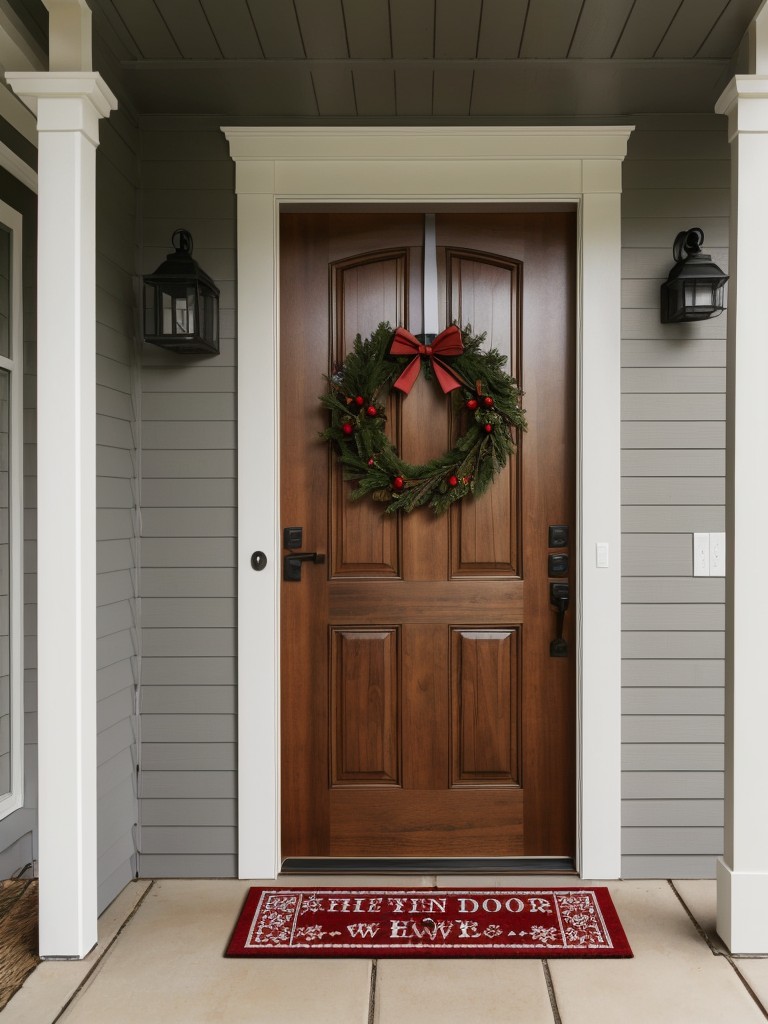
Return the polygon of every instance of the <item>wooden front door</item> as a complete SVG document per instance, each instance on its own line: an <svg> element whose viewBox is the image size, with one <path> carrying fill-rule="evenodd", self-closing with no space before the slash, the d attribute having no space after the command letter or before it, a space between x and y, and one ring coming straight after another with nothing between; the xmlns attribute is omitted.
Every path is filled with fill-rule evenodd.
<svg viewBox="0 0 768 1024"><path fill-rule="evenodd" d="M575 213L552 211L529 213L441 213L435 218L442 322L469 324L509 357L508 368L523 387L528 430L519 440L519 453L482 498L460 502L441 518L423 508L403 517L388 517L372 499L354 503L328 446L317 438L327 421L317 397L325 390L324 376L343 361L357 332L366 337L384 320L420 332L424 216L419 213L288 213L281 218L281 526L302 528L302 551L325 554L325 564L303 563L301 581L282 583L282 857L573 857L575 844L574 330L575 316ZM391 393L386 414L401 454L416 465L449 448L458 427L450 399L422 374L407 398ZM550 583L570 581L570 606L565 617L566 657L550 656L558 617L550 601ZM549 554L568 555L568 575L553 577ZM553 547L552 525L569 528L566 546Z"/></svg>

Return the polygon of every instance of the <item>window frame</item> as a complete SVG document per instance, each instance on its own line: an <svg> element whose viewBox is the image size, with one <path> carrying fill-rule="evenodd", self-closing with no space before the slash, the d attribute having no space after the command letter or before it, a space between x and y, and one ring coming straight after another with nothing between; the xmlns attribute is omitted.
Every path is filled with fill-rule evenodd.
<svg viewBox="0 0 768 1024"><path fill-rule="evenodd" d="M9 570L10 724L10 790L0 795L0 821L24 805L24 672L23 653L24 573L23 526L24 504L23 488L24 478L23 455L23 314L22 251L23 217L19 211L0 199L0 222L10 233L10 308L9 357L0 355L0 369L6 370L10 376L9 449Z"/></svg>

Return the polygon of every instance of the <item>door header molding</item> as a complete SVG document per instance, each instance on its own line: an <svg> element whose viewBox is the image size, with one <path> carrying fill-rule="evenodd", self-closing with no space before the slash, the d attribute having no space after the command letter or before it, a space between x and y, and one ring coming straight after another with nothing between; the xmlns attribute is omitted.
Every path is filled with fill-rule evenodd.
<svg viewBox="0 0 768 1024"><path fill-rule="evenodd" d="M239 877L275 878L279 868L279 568L280 562L278 394L279 340L279 213L283 204L361 203L459 204L576 202L579 212L577 412L577 591L578 867L583 877L612 878L620 875L620 343L621 167L632 126L332 128L223 127L236 168L238 256L238 579L238 707ZM266 570L256 573L250 568L251 553L258 548L268 554ZM608 544L609 566L596 567L596 543Z"/></svg>

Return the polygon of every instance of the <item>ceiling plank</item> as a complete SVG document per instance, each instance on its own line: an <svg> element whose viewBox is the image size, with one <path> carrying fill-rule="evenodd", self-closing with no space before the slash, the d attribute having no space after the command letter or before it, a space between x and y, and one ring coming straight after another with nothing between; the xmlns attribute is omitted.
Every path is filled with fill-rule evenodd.
<svg viewBox="0 0 768 1024"><path fill-rule="evenodd" d="M614 52L614 57L624 59L647 59L652 58L684 0L637 0L635 5L628 19L623 33Z"/></svg>
<svg viewBox="0 0 768 1024"><path fill-rule="evenodd" d="M223 55L227 59L257 59L264 56L246 0L232 0L224 7L219 0L201 0L206 15Z"/></svg>
<svg viewBox="0 0 768 1024"><path fill-rule="evenodd" d="M154 0L183 57L189 59L213 59L223 56L201 6L199 0Z"/></svg>
<svg viewBox="0 0 768 1024"><path fill-rule="evenodd" d="M268 60L299 59L306 56L293 4L277 3L265 3L261 0L248 0L248 4L261 44L264 56Z"/></svg>
<svg viewBox="0 0 768 1024"><path fill-rule="evenodd" d="M355 67L353 72L355 93L357 104L358 115L362 117L371 117L382 116L391 117L396 115L394 79L396 74L392 65L376 64Z"/></svg>
<svg viewBox="0 0 768 1024"><path fill-rule="evenodd" d="M180 51L173 37L153 0L131 0L131 3L120 3L119 12L127 28L139 49L143 59L156 59L179 58Z"/></svg>
<svg viewBox="0 0 768 1024"><path fill-rule="evenodd" d="M728 59L735 54L744 35L762 0L731 0L708 36L704 41L695 56L702 59L711 58Z"/></svg>
<svg viewBox="0 0 768 1024"><path fill-rule="evenodd" d="M536 0L530 4L525 24L520 53L521 58L561 58L567 55L584 0Z"/></svg>
<svg viewBox="0 0 768 1024"><path fill-rule="evenodd" d="M398 117L405 116L422 116L426 117L432 114L433 90L433 72L430 66L411 65L398 67L395 77L396 103L396 112Z"/></svg>
<svg viewBox="0 0 768 1024"><path fill-rule="evenodd" d="M343 8L350 56L354 59L375 59L388 58L392 56L388 0L343 0Z"/></svg>
<svg viewBox="0 0 768 1024"><path fill-rule="evenodd" d="M93 0L90 5L93 13L94 34L102 38L107 46L118 60L134 60L140 58L140 53L135 42L111 0Z"/></svg>
<svg viewBox="0 0 768 1024"><path fill-rule="evenodd" d="M318 108L318 112L321 117L353 117L357 114L352 73L349 67L343 65L326 64L313 67L312 74Z"/></svg>
<svg viewBox="0 0 768 1024"><path fill-rule="evenodd" d="M692 111L711 110L721 90L722 65L713 62L599 61L533 61L477 63L474 78L471 115L475 117L501 118L520 116L535 118L557 116L621 116L631 119L634 112Z"/></svg>
<svg viewBox="0 0 768 1024"><path fill-rule="evenodd" d="M635 0L611 0L611 4L606 4L604 0L585 0L568 56L575 59L606 59L611 57L633 6Z"/></svg>
<svg viewBox="0 0 768 1024"><path fill-rule="evenodd" d="M436 7L435 42L435 58L440 59L451 59L474 58L477 54L480 19L482 0L438 0Z"/></svg>
<svg viewBox="0 0 768 1024"><path fill-rule="evenodd" d="M326 0L322 4L316 0L294 0L299 25L307 57L311 59L333 59L349 57L341 0Z"/></svg>
<svg viewBox="0 0 768 1024"><path fill-rule="evenodd" d="M238 63L230 66L226 74L222 73L221 61L204 63L185 62L172 74L161 67L126 68L126 79L131 85L130 94L140 112L174 115L193 113L202 117L211 116L222 124L221 117L257 118L264 123L279 123L287 118L316 119L317 106L309 64L292 61L281 63L258 61Z"/></svg>
<svg viewBox="0 0 768 1024"><path fill-rule="evenodd" d="M661 59L691 58L696 53L727 5L727 0L684 0L654 56Z"/></svg>
<svg viewBox="0 0 768 1024"><path fill-rule="evenodd" d="M390 0L390 10L393 57L400 60L423 59L431 59L434 55L434 33L435 29L434 0Z"/></svg>
<svg viewBox="0 0 768 1024"><path fill-rule="evenodd" d="M435 116L467 117L470 113L473 93L474 73L473 68L466 66L452 68L437 68L434 75L433 96L433 112Z"/></svg>
<svg viewBox="0 0 768 1024"><path fill-rule="evenodd" d="M518 58L529 0L484 0L482 10L477 56L482 59L513 59Z"/></svg>
<svg viewBox="0 0 768 1024"><path fill-rule="evenodd" d="M424 64L434 72L433 116L477 117L505 119L513 115L529 119L581 116L592 118L617 117L630 122L641 114L711 112L728 73L728 62L711 60L593 60L519 60L515 61L431 61ZM262 61L225 62L219 61L155 61L124 65L126 88L139 114L194 114L233 118L260 117L260 123L280 123L281 117L318 118L311 72L325 66L354 68L359 117L396 117L394 76L401 66L411 66L411 62ZM722 145L721 128L711 134Z"/></svg>

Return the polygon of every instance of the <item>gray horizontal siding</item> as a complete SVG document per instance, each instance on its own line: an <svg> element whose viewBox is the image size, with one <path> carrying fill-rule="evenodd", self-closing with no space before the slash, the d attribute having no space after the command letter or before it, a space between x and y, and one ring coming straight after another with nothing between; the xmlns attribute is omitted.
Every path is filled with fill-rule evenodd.
<svg viewBox="0 0 768 1024"><path fill-rule="evenodd" d="M232 878L237 876L237 859L235 854L202 855L186 853L179 854L144 854L141 858L141 873L143 877L154 878Z"/></svg>
<svg viewBox="0 0 768 1024"><path fill-rule="evenodd" d="M628 827L645 827L645 823L652 818L659 826L670 827L710 827L723 828L723 802L717 799L709 800L700 799L682 800L671 799L653 800L642 799L624 802L623 824Z"/></svg>
<svg viewBox="0 0 768 1024"><path fill-rule="evenodd" d="M622 877L627 879L667 877L677 879L715 878L716 855L705 855L701 856L689 855L678 856L666 851L664 854L655 856L622 856Z"/></svg>
<svg viewBox="0 0 768 1024"><path fill-rule="evenodd" d="M624 799L624 814L631 814L630 805L636 801L651 800L709 800L722 801L724 793L724 780L722 771L662 770L650 770L634 769L622 773L622 792Z"/></svg>
<svg viewBox="0 0 768 1024"><path fill-rule="evenodd" d="M690 325L659 324L659 287L672 265L671 246L679 229L700 225L705 233L705 248L727 270L730 156L724 126L718 118L700 119L693 125L684 119L657 117L647 123L639 119L624 166L622 286L622 654L623 875L627 876L710 877L714 872L715 857L722 852L724 579L693 578L692 533L724 530L725 364L725 317Z"/></svg>
<svg viewBox="0 0 768 1024"><path fill-rule="evenodd" d="M235 220L234 169L221 131L188 131L178 126L171 133L177 144L169 147L168 130L155 130L150 119L142 135L143 270L151 270L166 256L173 231L182 223L194 235L195 257L221 288L220 309L221 353L213 358L180 357L145 344L142 351L141 492L142 520L141 567L142 677L141 694L142 732L140 792L141 838L140 873L145 876L232 876L236 874L236 540L236 457Z"/></svg>
<svg viewBox="0 0 768 1024"><path fill-rule="evenodd" d="M193 799L213 799L227 801L235 798L237 790L237 780L235 771L219 770L181 770L167 769L156 771L148 769L142 771L140 778L140 791L142 798L142 811L148 810L153 800L170 800L175 802Z"/></svg>
<svg viewBox="0 0 768 1024"><path fill-rule="evenodd" d="M138 810L136 779L138 725L135 716L135 696L139 648L136 586L137 552L138 453L134 321L134 279L136 264L136 203L138 130L122 108L101 124L97 169L99 184L97 204L97 530L98 798L98 898L101 911L135 875Z"/></svg>

